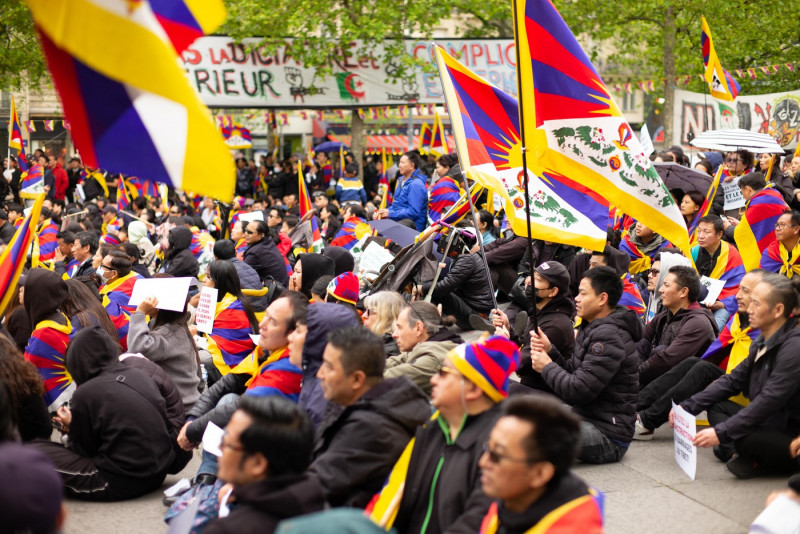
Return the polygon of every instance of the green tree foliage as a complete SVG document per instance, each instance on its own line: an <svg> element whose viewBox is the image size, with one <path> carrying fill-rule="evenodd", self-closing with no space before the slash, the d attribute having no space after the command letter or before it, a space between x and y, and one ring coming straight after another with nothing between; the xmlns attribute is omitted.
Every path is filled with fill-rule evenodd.
<svg viewBox="0 0 800 534"><path fill-rule="evenodd" d="M22 87L23 83L28 82L35 86L46 78L47 72L46 66L34 28L32 16L22 0L0 0L0 67L0 90Z"/></svg>

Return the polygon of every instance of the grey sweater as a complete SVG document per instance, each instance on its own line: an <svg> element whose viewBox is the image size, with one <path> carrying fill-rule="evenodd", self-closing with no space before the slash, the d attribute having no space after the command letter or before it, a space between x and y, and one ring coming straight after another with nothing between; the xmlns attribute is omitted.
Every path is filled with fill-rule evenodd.
<svg viewBox="0 0 800 534"><path fill-rule="evenodd" d="M144 313L136 312L130 316L128 336L128 352L139 353L160 366L175 384L187 411L201 397L197 388L200 381L198 374L198 367L195 349L183 326L178 324L164 324L150 331Z"/></svg>

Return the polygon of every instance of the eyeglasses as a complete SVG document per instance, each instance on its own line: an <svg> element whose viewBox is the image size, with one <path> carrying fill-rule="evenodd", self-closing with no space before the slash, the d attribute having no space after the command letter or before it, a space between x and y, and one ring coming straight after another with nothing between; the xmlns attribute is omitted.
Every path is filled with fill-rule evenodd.
<svg viewBox="0 0 800 534"><path fill-rule="evenodd" d="M530 464L535 463L539 460L534 460L526 458L516 458L506 455L499 453L495 451L490 448L488 442L483 445L482 450L488 457L489 460L494 464L499 464L501 460L507 460L511 462L519 463L523 463Z"/></svg>
<svg viewBox="0 0 800 534"><path fill-rule="evenodd" d="M108 270L117 271L116 269L110 266L103 265L101 262L101 266L104 270Z"/></svg>
<svg viewBox="0 0 800 534"><path fill-rule="evenodd" d="M443 377L447 375L448 374L450 374L458 376L462 376L460 372L454 369L444 366L439 366L437 370L437 372L438 376Z"/></svg>
<svg viewBox="0 0 800 534"><path fill-rule="evenodd" d="M727 163L738 163L742 162L742 160L737 158L729 158L725 159L726 164Z"/></svg>
<svg viewBox="0 0 800 534"><path fill-rule="evenodd" d="M651 269L649 273L649 276L657 276L660 272L660 270L656 269Z"/></svg>
<svg viewBox="0 0 800 534"><path fill-rule="evenodd" d="M245 230L244 233L250 235L250 234L254 234L255 232L251 230Z"/></svg>
<svg viewBox="0 0 800 534"><path fill-rule="evenodd" d="M368 308L366 308L363 314L363 317L368 317L372 315L378 313L374 310L372 310Z"/></svg>
<svg viewBox="0 0 800 534"><path fill-rule="evenodd" d="M775 229L778 230L782 230L786 228L793 228L798 227L798 225L794 225L782 223L776 223L775 225Z"/></svg>
<svg viewBox="0 0 800 534"><path fill-rule="evenodd" d="M245 450L243 446L239 445L234 445L230 443L226 442L224 434L220 441L219 445L220 449L229 449L236 452L241 452Z"/></svg>

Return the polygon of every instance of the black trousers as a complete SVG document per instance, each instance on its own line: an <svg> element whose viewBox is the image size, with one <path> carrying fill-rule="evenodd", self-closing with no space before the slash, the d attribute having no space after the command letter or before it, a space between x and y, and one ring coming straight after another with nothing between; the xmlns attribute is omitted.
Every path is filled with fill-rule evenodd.
<svg viewBox="0 0 800 534"><path fill-rule="evenodd" d="M63 481L66 495L73 498L92 501L105 502L125 500L135 498L150 492L160 487L165 478L165 474L140 479L136 478L124 478L101 472L92 458L84 457L58 443L47 440L35 440L28 443L50 458Z"/></svg>
<svg viewBox="0 0 800 534"><path fill-rule="evenodd" d="M789 475L800 469L800 461L796 458L792 458L789 447L793 437L778 431L766 430L757 430L734 442L736 452L745 458L755 461L759 466L781 474Z"/></svg>
<svg viewBox="0 0 800 534"><path fill-rule="evenodd" d="M469 316L472 314L482 315L486 316L489 310L479 311L473 308L457 295L453 293L449 293L438 299L442 307L442 316L451 315L455 317L458 327L464 330L471 330L472 328L469 322Z"/></svg>
<svg viewBox="0 0 800 534"><path fill-rule="evenodd" d="M712 382L721 376L723 372L718 366L696 357L690 357L679 363L673 368L650 383L640 391L637 404L637 409L642 424L649 429L655 429L667 422L673 401L677 404L689 398L696 393L701 391Z"/></svg>

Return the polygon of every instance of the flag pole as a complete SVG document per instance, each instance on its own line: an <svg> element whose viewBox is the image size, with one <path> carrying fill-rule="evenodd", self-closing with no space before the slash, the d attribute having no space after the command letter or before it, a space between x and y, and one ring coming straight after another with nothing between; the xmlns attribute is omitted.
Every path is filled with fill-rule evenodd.
<svg viewBox="0 0 800 534"><path fill-rule="evenodd" d="M529 183L527 165L527 152L524 122L524 117L522 91L522 85L519 67L520 63L519 38L519 25L517 9L517 4L518 0L512 0L512 16L513 16L517 71L519 122L521 146L522 166L522 171L524 178L524 186L526 213L527 236L528 238L527 246L530 259L530 267L531 283L533 286L534 261L531 225ZM539 333L538 316L535 299L535 291L533 291L530 304L529 315L532 322L532 331Z"/></svg>
<svg viewBox="0 0 800 534"><path fill-rule="evenodd" d="M477 239L479 246L479 251L484 264L487 277L487 281L493 303L493 309L498 309L498 305L496 300L495 291L492 283L490 270L485 255L484 245L478 222L477 212L472 199L471 194L465 173L462 171L462 179L469 204L474 226L477 234ZM458 152L458 148L456 145L456 149Z"/></svg>

